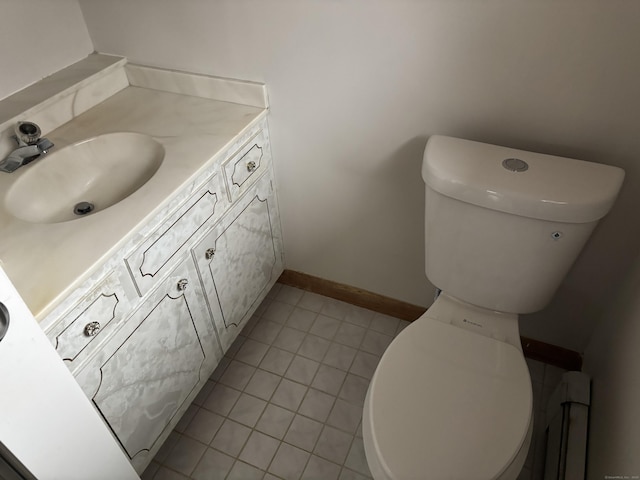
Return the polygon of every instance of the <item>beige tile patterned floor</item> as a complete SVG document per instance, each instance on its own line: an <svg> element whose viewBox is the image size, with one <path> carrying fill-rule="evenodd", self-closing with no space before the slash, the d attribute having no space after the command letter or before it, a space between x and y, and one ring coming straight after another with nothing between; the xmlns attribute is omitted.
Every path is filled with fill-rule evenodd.
<svg viewBox="0 0 640 480"><path fill-rule="evenodd" d="M364 454L361 430L361 414L369 381L384 350L408 322L277 283L227 354L142 476L143 480L215 480L219 479L354 480L371 478ZM541 408L562 371L538 362L528 360L534 388L534 403L536 415L536 433L525 468L519 480L541 480L544 450L540 420L545 411Z"/></svg>

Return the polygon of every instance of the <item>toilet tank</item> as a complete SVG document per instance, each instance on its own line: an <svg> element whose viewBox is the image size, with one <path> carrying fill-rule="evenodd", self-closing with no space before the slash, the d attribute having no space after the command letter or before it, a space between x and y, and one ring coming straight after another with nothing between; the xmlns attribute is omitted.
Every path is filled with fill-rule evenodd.
<svg viewBox="0 0 640 480"><path fill-rule="evenodd" d="M478 306L509 313L529 313L542 309L551 299L599 220L608 213L615 200L623 181L624 171L618 167L519 150L444 136L431 136L425 149L422 172L426 187L425 233L426 247L426 274L432 283L452 296Z"/></svg>

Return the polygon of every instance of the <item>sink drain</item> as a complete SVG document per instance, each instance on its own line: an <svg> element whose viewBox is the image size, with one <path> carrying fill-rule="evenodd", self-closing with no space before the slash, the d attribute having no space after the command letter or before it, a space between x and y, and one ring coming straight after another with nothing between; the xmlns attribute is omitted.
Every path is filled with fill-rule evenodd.
<svg viewBox="0 0 640 480"><path fill-rule="evenodd" d="M92 203L88 202L80 202L74 206L74 214L79 215L85 215L91 213L95 208L95 207Z"/></svg>

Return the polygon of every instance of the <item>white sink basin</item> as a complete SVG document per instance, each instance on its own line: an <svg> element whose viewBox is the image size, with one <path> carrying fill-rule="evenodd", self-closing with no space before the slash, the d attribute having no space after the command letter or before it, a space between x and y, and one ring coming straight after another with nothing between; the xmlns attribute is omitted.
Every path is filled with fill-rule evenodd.
<svg viewBox="0 0 640 480"><path fill-rule="evenodd" d="M158 170L164 158L164 147L148 135L134 133L111 133L98 136L85 141L56 150L30 165L24 166L25 170L9 189L5 198L5 207L10 214L24 221L34 223L55 223L73 220L105 209L123 200L144 185Z"/></svg>

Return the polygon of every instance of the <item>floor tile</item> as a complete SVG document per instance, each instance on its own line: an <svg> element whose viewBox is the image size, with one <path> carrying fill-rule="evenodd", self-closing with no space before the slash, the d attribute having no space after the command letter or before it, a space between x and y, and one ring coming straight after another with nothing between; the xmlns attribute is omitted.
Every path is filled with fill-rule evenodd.
<svg viewBox="0 0 640 480"><path fill-rule="evenodd" d="M362 327L345 322L342 322L334 338L335 342L352 347L357 348L359 347L365 335L366 329Z"/></svg>
<svg viewBox="0 0 640 480"><path fill-rule="evenodd" d="M274 300L267 308L261 316L263 318L280 324L284 324L294 309L293 305L276 300Z"/></svg>
<svg viewBox="0 0 640 480"><path fill-rule="evenodd" d="M290 364L293 358L294 354L278 348L271 347L260 364L260 368L278 375L284 375Z"/></svg>
<svg viewBox="0 0 640 480"><path fill-rule="evenodd" d="M361 418L362 412L362 406L351 404L341 399L337 399L329 416L326 422L327 424L352 434L355 434Z"/></svg>
<svg viewBox="0 0 640 480"><path fill-rule="evenodd" d="M313 360L297 355L296 354L285 375L285 377L308 386L312 381L317 371L320 364Z"/></svg>
<svg viewBox="0 0 640 480"><path fill-rule="evenodd" d="M368 330L360 346L360 349L366 352L376 355L381 356L389 345L393 339L393 337L382 333L376 332L372 330Z"/></svg>
<svg viewBox="0 0 640 480"><path fill-rule="evenodd" d="M185 428L186 429L193 418L197 413L200 409L198 405L194 403L192 403L183 414L182 416L174 428L175 432L184 433Z"/></svg>
<svg viewBox="0 0 640 480"><path fill-rule="evenodd" d="M142 476L143 480L200 480L222 478L241 480L261 479L266 480L368 480L370 476L364 453L362 434L362 409L369 383L382 354L396 335L408 326L409 322L290 287L276 284L234 342ZM542 406L564 371L541 363L527 360L534 383L534 405L537 423L545 420ZM542 475L538 457L543 458L541 443L535 439L543 433L536 431L521 479L540 480Z"/></svg>
<svg viewBox="0 0 640 480"><path fill-rule="evenodd" d="M291 424L287 433L284 438L284 441L310 452L312 451L323 428L323 424L319 422L300 415L296 415Z"/></svg>
<svg viewBox="0 0 640 480"><path fill-rule="evenodd" d="M278 334L282 326L282 324L271 321L262 318L256 325L249 335L249 337L253 339L261 342L267 344L271 344Z"/></svg>
<svg viewBox="0 0 640 480"><path fill-rule="evenodd" d="M282 442L268 470L270 472L285 480L298 480L303 472L310 455L309 453L288 444Z"/></svg>
<svg viewBox="0 0 640 480"><path fill-rule="evenodd" d="M340 480L367 480L370 478L353 471L353 470L347 468L343 468L340 474L339 479Z"/></svg>
<svg viewBox="0 0 640 480"><path fill-rule="evenodd" d="M174 430L170 433L165 441L159 450L153 460L161 464L165 461L167 457L177 442L182 436Z"/></svg>
<svg viewBox="0 0 640 480"><path fill-rule="evenodd" d="M255 428L257 430L279 439L283 439L295 415L295 413L278 406L272 404L268 404L263 413Z"/></svg>
<svg viewBox="0 0 640 480"><path fill-rule="evenodd" d="M320 313L327 316L340 320L344 320L347 315L351 310L351 305L347 303L337 300L328 297L325 301Z"/></svg>
<svg viewBox="0 0 640 480"><path fill-rule="evenodd" d="M220 380L220 383L239 390L243 390L249 381L256 368L246 364L235 360L233 360L229 365Z"/></svg>
<svg viewBox="0 0 640 480"><path fill-rule="evenodd" d="M216 384L212 390L207 400L203 403L202 407L219 414L225 416L230 412L233 406L239 397L241 392L225 385L220 384Z"/></svg>
<svg viewBox="0 0 640 480"><path fill-rule="evenodd" d="M279 282L274 284L274 285L267 294L266 297L265 302L268 298L270 300L274 300L279 292L285 285Z"/></svg>
<svg viewBox="0 0 640 480"><path fill-rule="evenodd" d="M365 328L369 327L374 316L376 313L370 310L355 306L351 306L344 319L345 321L359 326Z"/></svg>
<svg viewBox="0 0 640 480"><path fill-rule="evenodd" d="M232 468L226 480L259 480L263 478L264 473L265 472L253 466L240 461L237 461Z"/></svg>
<svg viewBox="0 0 640 480"><path fill-rule="evenodd" d="M190 477L188 477L164 467L160 467L154 476L154 480L186 480Z"/></svg>
<svg viewBox="0 0 640 480"><path fill-rule="evenodd" d="M363 351L359 351L356 355L352 364L349 371L352 373L359 375L368 379L371 379L379 361L380 357Z"/></svg>
<svg viewBox="0 0 640 480"><path fill-rule="evenodd" d="M268 401L277 387L281 379L281 377L273 373L261 369L257 369L253 376L245 388L245 392Z"/></svg>
<svg viewBox="0 0 640 480"><path fill-rule="evenodd" d="M280 291L276 294L275 299L276 300L293 305L297 304L305 293L305 291L297 288L286 285L283 285L280 289Z"/></svg>
<svg viewBox="0 0 640 480"><path fill-rule="evenodd" d="M331 343L331 344L322 362L327 365L346 371L348 371L358 351L354 348L336 343Z"/></svg>
<svg viewBox="0 0 640 480"><path fill-rule="evenodd" d="M266 406L266 402L256 397L243 393L239 398L229 414L229 418L240 423L250 427L254 427L260 417Z"/></svg>
<svg viewBox="0 0 640 480"><path fill-rule="evenodd" d="M409 326L411 322L404 320L400 320L399 322L395 333L394 336L396 336L400 333L407 327Z"/></svg>
<svg viewBox="0 0 640 480"><path fill-rule="evenodd" d="M218 365L210 377L210 379L214 382L218 382L221 377L224 373L224 372L231 361L230 357L224 356L223 356Z"/></svg>
<svg viewBox="0 0 640 480"><path fill-rule="evenodd" d="M348 468L364 475L370 477L371 473L368 466L366 458L362 439L355 438L352 445L344 465Z"/></svg>
<svg viewBox="0 0 640 480"><path fill-rule="evenodd" d="M331 340L336 334L341 324L340 320L321 314L315 319L315 321L310 329L310 333Z"/></svg>
<svg viewBox="0 0 640 480"><path fill-rule="evenodd" d="M346 458L352 443L354 436L329 426L325 426L322 431L313 452L317 455L335 463L342 465Z"/></svg>
<svg viewBox="0 0 640 480"><path fill-rule="evenodd" d="M163 463L164 465L185 475L190 475L204 453L207 447L201 443L188 437L184 436L180 438Z"/></svg>
<svg viewBox="0 0 640 480"><path fill-rule="evenodd" d="M246 337L242 335L238 335L231 345L229 347L225 353L224 355L228 357L229 358L233 358L238 351L239 350L246 339Z"/></svg>
<svg viewBox="0 0 640 480"><path fill-rule="evenodd" d="M341 470L340 466L315 455L311 455L301 479L302 480L337 480Z"/></svg>
<svg viewBox="0 0 640 480"><path fill-rule="evenodd" d="M154 460L146 467L146 468L140 476L141 480L152 480L155 475L157 472L161 467L161 465Z"/></svg>
<svg viewBox="0 0 640 480"><path fill-rule="evenodd" d="M318 313L298 307L295 307L293 311L287 320L286 325L290 327L295 328L299 330L307 332L311 327Z"/></svg>
<svg viewBox="0 0 640 480"><path fill-rule="evenodd" d="M300 347L297 354L318 361L323 360L327 351L330 347L331 343L330 341L312 334L307 334Z"/></svg>
<svg viewBox="0 0 640 480"><path fill-rule="evenodd" d="M363 406L369 384L369 380L354 374L348 373L338 395L338 397L356 405Z"/></svg>
<svg viewBox="0 0 640 480"><path fill-rule="evenodd" d="M287 379L283 379L277 388L271 400L273 404L295 411L297 410L306 392L307 388L305 386Z"/></svg>
<svg viewBox="0 0 640 480"><path fill-rule="evenodd" d="M324 304L326 297L310 292L305 292L300 300L298 301L297 306L314 312L319 312Z"/></svg>
<svg viewBox="0 0 640 480"><path fill-rule="evenodd" d="M223 453L209 447L202 457L190 477L195 480L201 480L224 479L231 469L235 460L231 457Z"/></svg>
<svg viewBox="0 0 640 480"><path fill-rule="evenodd" d="M280 443L279 441L260 432L254 431L251 434L238 458L245 462L261 469L266 470L275 454Z"/></svg>
<svg viewBox="0 0 640 480"><path fill-rule="evenodd" d="M303 401L298 410L299 413L308 417L312 418L321 422L325 422L330 413L336 398L336 397L312 388L309 388Z"/></svg>
<svg viewBox="0 0 640 480"><path fill-rule="evenodd" d="M251 429L234 421L227 419L220 428L210 445L214 448L223 452L235 458L240 452L251 432Z"/></svg>
<svg viewBox="0 0 640 480"><path fill-rule="evenodd" d="M275 339L272 344L274 346L293 353L297 352L305 337L305 332L286 326L281 329L278 335Z"/></svg>
<svg viewBox="0 0 640 480"><path fill-rule="evenodd" d="M269 345L257 341L252 339L247 339L239 350L235 357L235 359L247 364L254 366L258 366L269 348Z"/></svg>
<svg viewBox="0 0 640 480"><path fill-rule="evenodd" d="M313 381L311 386L317 389L336 396L340 390L346 374L344 371L325 365L321 365Z"/></svg>
<svg viewBox="0 0 640 480"><path fill-rule="evenodd" d="M249 337L250 334L253 330L261 318L259 313L257 311L246 323L242 330L240 334L244 336Z"/></svg>
<svg viewBox="0 0 640 480"><path fill-rule="evenodd" d="M207 444L209 444L224 421L224 417L201 408L194 416L192 420L184 432L184 434L201 442Z"/></svg>
<svg viewBox="0 0 640 480"><path fill-rule="evenodd" d="M394 317L379 313L375 313L371 321L370 329L390 336L394 336L400 320Z"/></svg>
<svg viewBox="0 0 640 480"><path fill-rule="evenodd" d="M194 399L193 402L194 405L201 406L205 401L211 392L216 383L213 381L208 380L203 386L199 392Z"/></svg>

